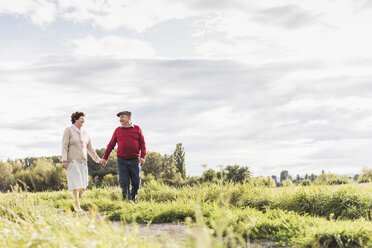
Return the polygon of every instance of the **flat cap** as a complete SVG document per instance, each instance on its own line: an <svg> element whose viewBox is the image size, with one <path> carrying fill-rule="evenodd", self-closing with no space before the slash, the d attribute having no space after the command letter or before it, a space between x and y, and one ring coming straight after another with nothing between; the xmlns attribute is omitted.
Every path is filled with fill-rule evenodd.
<svg viewBox="0 0 372 248"><path fill-rule="evenodd" d="M118 113L117 112L117 117L118 117L123 114L129 116L131 116L131 112L129 111L122 111Z"/></svg>

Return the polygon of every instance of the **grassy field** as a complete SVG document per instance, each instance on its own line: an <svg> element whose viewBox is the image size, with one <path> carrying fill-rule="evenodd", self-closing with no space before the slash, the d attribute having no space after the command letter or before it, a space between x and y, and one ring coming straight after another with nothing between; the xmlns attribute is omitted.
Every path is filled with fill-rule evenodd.
<svg viewBox="0 0 372 248"><path fill-rule="evenodd" d="M88 190L81 201L82 208L93 214L86 216L73 213L72 196L70 192L66 191L34 193L16 192L0 194L0 247L250 247L249 240L268 240L275 241L277 245L299 247L372 247L372 224L371 220L372 202L372 185L318 186L275 188L255 187L248 184L232 184L228 183L208 184L178 188L172 187L160 183L152 182L140 188L138 203L122 202L120 189L115 187ZM136 223L184 223L188 226L186 238L177 242L173 239L141 236L136 227ZM134 227L129 229L111 222L120 221ZM103 219L96 219L96 211L107 217Z"/></svg>

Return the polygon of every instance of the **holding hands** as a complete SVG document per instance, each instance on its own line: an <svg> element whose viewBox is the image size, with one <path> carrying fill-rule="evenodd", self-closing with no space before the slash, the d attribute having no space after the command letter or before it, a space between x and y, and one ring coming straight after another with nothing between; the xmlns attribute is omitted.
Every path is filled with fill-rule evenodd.
<svg viewBox="0 0 372 248"><path fill-rule="evenodd" d="M107 162L108 161L104 159L100 159L100 162L99 162L104 168L106 166Z"/></svg>
<svg viewBox="0 0 372 248"><path fill-rule="evenodd" d="M68 162L67 161L63 161L62 164L63 168L67 169L68 167Z"/></svg>
<svg viewBox="0 0 372 248"><path fill-rule="evenodd" d="M106 166L107 162L108 161L104 159L100 159L99 163L104 167ZM63 168L68 169L68 162L67 161L63 161L62 164Z"/></svg>

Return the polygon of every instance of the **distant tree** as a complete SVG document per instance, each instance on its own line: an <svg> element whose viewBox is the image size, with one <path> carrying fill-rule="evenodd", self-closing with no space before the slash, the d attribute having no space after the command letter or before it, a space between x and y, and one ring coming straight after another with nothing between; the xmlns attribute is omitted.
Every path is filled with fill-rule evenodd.
<svg viewBox="0 0 372 248"><path fill-rule="evenodd" d="M47 178L49 176L49 172L53 169L54 165L52 160L50 159L40 158L36 160L35 160L32 165L33 169L32 167L33 172L43 178Z"/></svg>
<svg viewBox="0 0 372 248"><path fill-rule="evenodd" d="M201 177L197 176L187 176L186 183L186 184L191 186L197 184L199 184L201 181L202 183L202 181Z"/></svg>
<svg viewBox="0 0 372 248"><path fill-rule="evenodd" d="M57 163L51 172L48 184L50 184L49 185L48 189L55 190L67 189L67 181L65 169L63 168L61 163Z"/></svg>
<svg viewBox="0 0 372 248"><path fill-rule="evenodd" d="M310 177L310 181L314 182L317 177L315 174L311 174Z"/></svg>
<svg viewBox="0 0 372 248"><path fill-rule="evenodd" d="M355 174L353 178L353 180L357 182L358 180L359 174Z"/></svg>
<svg viewBox="0 0 372 248"><path fill-rule="evenodd" d="M161 155L160 153L152 152L147 152L146 158L146 162L142 168L143 176L148 182L152 177L156 180L161 180L166 183L173 185L174 184L184 184L185 182L181 175L178 171L175 162L175 157L172 155Z"/></svg>
<svg viewBox="0 0 372 248"><path fill-rule="evenodd" d="M286 179L280 182L282 183L280 184L282 187L286 187L293 186L293 182L291 178L288 178Z"/></svg>
<svg viewBox="0 0 372 248"><path fill-rule="evenodd" d="M328 180L328 175L326 174L324 170L322 170L321 174L317 176L316 180L313 182L318 185L326 184L327 178Z"/></svg>
<svg viewBox="0 0 372 248"><path fill-rule="evenodd" d="M36 191L42 191L47 189L52 185L49 185L49 183L54 166L52 159L40 158L36 160L35 160L30 167L31 171L31 176L32 188Z"/></svg>
<svg viewBox="0 0 372 248"><path fill-rule="evenodd" d="M362 172L359 176L358 179L358 183L368 183L372 182L372 169L370 169L366 167L364 168L363 168Z"/></svg>
<svg viewBox="0 0 372 248"><path fill-rule="evenodd" d="M275 182L276 185L278 182L278 177L275 175L270 176L272 177L272 178Z"/></svg>
<svg viewBox="0 0 372 248"><path fill-rule="evenodd" d="M318 185L332 185L343 184L347 184L348 182L349 181L347 176L340 176L336 174L330 173L326 173L325 174L324 169L321 174L315 179L314 183Z"/></svg>
<svg viewBox="0 0 372 248"><path fill-rule="evenodd" d="M185 179L186 179L185 159L185 154L184 149L182 145L182 143L178 143L176 146L174 153L173 153L175 165L177 169L177 170L181 175L182 178Z"/></svg>
<svg viewBox="0 0 372 248"><path fill-rule="evenodd" d="M309 176L307 172L304 179L309 179Z"/></svg>
<svg viewBox="0 0 372 248"><path fill-rule="evenodd" d="M10 189L11 182L13 178L12 171L12 165L7 162L0 162L0 190L2 191L6 191Z"/></svg>
<svg viewBox="0 0 372 248"><path fill-rule="evenodd" d="M258 176L260 177L251 178L250 183L251 184L255 186L259 186L272 187L276 187L276 183L274 179L271 177L266 177Z"/></svg>
<svg viewBox="0 0 372 248"><path fill-rule="evenodd" d="M245 166L233 165L228 165L224 170L226 174L226 180L227 180L235 182L242 182L245 180L249 180L251 176L251 171L250 173L249 167Z"/></svg>
<svg viewBox="0 0 372 248"><path fill-rule="evenodd" d="M297 185L306 186L310 186L311 185L311 181L308 179L304 179L299 181L298 180Z"/></svg>
<svg viewBox="0 0 372 248"><path fill-rule="evenodd" d="M12 166L12 172L14 175L17 171L22 170L25 168L25 167L21 160L20 159L12 160L8 159L7 162L8 163Z"/></svg>
<svg viewBox="0 0 372 248"><path fill-rule="evenodd" d="M296 182L297 182L301 181L301 178L299 174L297 174L296 177Z"/></svg>
<svg viewBox="0 0 372 248"><path fill-rule="evenodd" d="M164 162L164 158L160 153L154 152L147 152L146 157L146 161L142 168L142 171L146 176L150 174L154 176L155 180L160 179L160 175L162 171L162 169Z"/></svg>
<svg viewBox="0 0 372 248"><path fill-rule="evenodd" d="M34 161L38 159L37 157L25 157L27 158L20 159L21 163L23 164L25 168L27 168L32 165Z"/></svg>
<svg viewBox="0 0 372 248"><path fill-rule="evenodd" d="M26 191L33 190L32 185L31 176L32 178L31 172L33 172L29 169L24 169L26 170L20 170L15 173L14 176L15 181L21 186L22 190Z"/></svg>
<svg viewBox="0 0 372 248"><path fill-rule="evenodd" d="M217 173L216 171L212 169L207 169L209 170L205 170L202 175L201 178L203 182L213 182L217 180Z"/></svg>
<svg viewBox="0 0 372 248"><path fill-rule="evenodd" d="M53 161L53 165L54 164L62 163L62 157L60 156L53 156L49 157L45 157L50 159Z"/></svg>
<svg viewBox="0 0 372 248"><path fill-rule="evenodd" d="M292 178L289 174L287 170L285 170L281 172L280 175L280 182L284 181L284 180L288 179L292 180Z"/></svg>
<svg viewBox="0 0 372 248"><path fill-rule="evenodd" d="M336 176L338 177L333 177L329 178L326 182L327 185L333 185L346 184L350 181L349 180L347 176Z"/></svg>
<svg viewBox="0 0 372 248"><path fill-rule="evenodd" d="M166 183L173 185L179 185L184 184L184 180L181 176L181 175L177 170L174 159L174 156L172 155L164 155L163 158L163 162L162 164L160 176L162 180Z"/></svg>
<svg viewBox="0 0 372 248"><path fill-rule="evenodd" d="M24 169L19 170L18 169L14 175L14 182L18 183L24 190L38 191L51 190L56 190L65 189L67 186L65 169L62 167L61 163L54 164L52 158L42 157L34 160L31 165Z"/></svg>

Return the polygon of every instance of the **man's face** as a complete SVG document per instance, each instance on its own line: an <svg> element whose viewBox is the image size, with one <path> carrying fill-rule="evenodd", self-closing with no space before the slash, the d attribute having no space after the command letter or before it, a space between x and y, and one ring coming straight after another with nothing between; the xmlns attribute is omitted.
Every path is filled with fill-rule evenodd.
<svg viewBox="0 0 372 248"><path fill-rule="evenodd" d="M122 114L118 117L120 118L120 123L125 126L129 126L131 122L131 116L126 115Z"/></svg>

